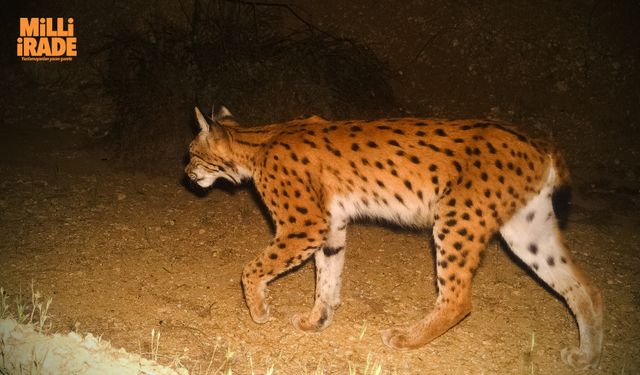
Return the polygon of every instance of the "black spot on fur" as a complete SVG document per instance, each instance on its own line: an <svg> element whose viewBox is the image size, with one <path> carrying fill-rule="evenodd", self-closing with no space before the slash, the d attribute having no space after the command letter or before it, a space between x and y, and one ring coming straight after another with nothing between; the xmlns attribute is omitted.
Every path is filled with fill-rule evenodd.
<svg viewBox="0 0 640 375"><path fill-rule="evenodd" d="M404 200L403 199L399 194L395 193L394 196L396 199L397 200L401 203L404 204Z"/></svg>
<svg viewBox="0 0 640 375"><path fill-rule="evenodd" d="M341 247L323 247L323 249L322 249L325 256L329 257L337 254L344 249L344 246L339 246Z"/></svg>
<svg viewBox="0 0 640 375"><path fill-rule="evenodd" d="M497 150L496 151L495 147L489 142L486 143L488 149L491 154L495 154Z"/></svg>

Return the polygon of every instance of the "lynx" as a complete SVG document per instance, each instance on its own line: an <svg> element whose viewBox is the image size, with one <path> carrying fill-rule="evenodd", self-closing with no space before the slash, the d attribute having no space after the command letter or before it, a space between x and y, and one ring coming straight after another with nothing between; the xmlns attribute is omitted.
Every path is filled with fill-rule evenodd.
<svg viewBox="0 0 640 375"><path fill-rule="evenodd" d="M561 156L544 142L529 137L512 125L493 120L457 120L398 118L374 120L329 121L316 116L282 123L249 128L240 127L225 108L207 120L196 107L196 116L201 131L189 147L190 161L186 168L187 176L201 187L209 187L220 177L237 183L245 179L252 179L275 224L275 237L261 253L243 268L242 281L246 303L254 322L265 323L270 318L265 288L270 281L314 255L316 271L315 305L308 313L293 315L292 322L296 328L305 331L320 331L329 325L340 302L341 276L344 264L346 230L351 219L362 217L381 219L402 225L431 229L435 246L438 296L433 310L421 320L407 327L392 328L381 332L383 343L392 348L418 348L437 338L471 312L471 282L482 252L493 235L499 232L514 253L543 281L565 299L578 321L581 345L561 351L565 363L577 368L598 367L603 338L601 294L572 261L559 231L552 203L552 193L568 181L567 170Z"/></svg>

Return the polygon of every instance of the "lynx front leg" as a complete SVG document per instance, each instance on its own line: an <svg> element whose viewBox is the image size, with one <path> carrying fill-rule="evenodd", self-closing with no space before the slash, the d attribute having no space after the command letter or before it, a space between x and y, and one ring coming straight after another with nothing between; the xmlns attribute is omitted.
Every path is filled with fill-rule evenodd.
<svg viewBox="0 0 640 375"><path fill-rule="evenodd" d="M288 270L302 263L321 247L327 229L325 223L319 222L315 224L303 227L289 227L280 229L274 241L257 257L245 266L242 277L245 299L252 318L257 323L265 323L269 317L269 308L266 299L266 287L267 283Z"/></svg>
<svg viewBox="0 0 640 375"><path fill-rule="evenodd" d="M346 225L346 221L338 221L338 223L332 225L326 240L321 251L315 252L316 278L316 286L315 303L313 308L309 313L303 314L297 314L293 316L292 321L293 325L297 328L304 331L319 331L329 326L331 322L334 310L340 303L341 275L343 270L345 251Z"/></svg>

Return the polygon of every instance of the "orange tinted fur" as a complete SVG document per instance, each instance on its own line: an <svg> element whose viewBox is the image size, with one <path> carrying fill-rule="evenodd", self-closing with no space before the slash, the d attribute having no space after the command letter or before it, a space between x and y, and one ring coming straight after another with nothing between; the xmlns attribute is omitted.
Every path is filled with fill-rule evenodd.
<svg viewBox="0 0 640 375"><path fill-rule="evenodd" d="M275 239L243 269L242 278L246 301L254 321L261 323L268 321L269 308L265 296L267 282L314 255L317 271L315 305L309 313L295 315L291 321L299 330L316 331L328 326L340 301L340 289L347 224L355 217L379 218L403 225L432 229L435 244L438 295L434 310L422 320L406 328L394 328L382 332L383 343L394 348L415 348L425 345L464 318L471 310L471 282L482 252L492 235L500 231L514 253L567 301L579 322L581 346L564 350L562 356L567 363L576 367L594 367L598 365L602 342L602 304L598 290L577 270L561 240L551 204L551 195L556 187L566 182L568 174L562 159L542 142L530 138L509 124L488 120L449 120L406 118L369 121L328 121L318 117L253 128L243 128L225 118L214 118L210 124L196 111L202 131L190 146L191 160L185 172L201 186L210 186L219 176L238 183L242 179L252 179L276 225Z"/></svg>

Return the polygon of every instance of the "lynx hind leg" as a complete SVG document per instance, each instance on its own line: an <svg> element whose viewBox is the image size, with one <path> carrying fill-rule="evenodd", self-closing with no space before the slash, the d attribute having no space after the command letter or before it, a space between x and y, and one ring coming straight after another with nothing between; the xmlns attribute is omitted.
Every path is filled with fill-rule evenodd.
<svg viewBox="0 0 640 375"><path fill-rule="evenodd" d="M450 197L445 199L447 205L443 210L434 224L433 230L436 254L438 295L434 309L424 318L416 323L406 328L393 328L381 332L383 343L393 348L415 348L425 345L442 334L455 325L471 312L471 286L473 275L480 261L480 255L486 246L486 242L492 233L492 224L488 223L477 215L470 216L471 208L462 204L458 204L456 198ZM459 199L460 203L464 200Z"/></svg>
<svg viewBox="0 0 640 375"><path fill-rule="evenodd" d="M339 221L331 226L327 238L321 250L315 252L316 280L316 285L315 302L311 312L304 314L297 314L293 316L292 323L297 329L305 331L319 331L329 326L332 320L333 313L340 303L341 276L344 264L346 232L346 221Z"/></svg>
<svg viewBox="0 0 640 375"><path fill-rule="evenodd" d="M579 327L580 343L579 348L567 348L562 350L562 359L569 365L576 368L596 368L599 363L602 348L603 332L602 321L603 317L601 296L599 291L577 268L571 261L562 241L553 210L551 196L553 191L552 180L546 186L505 224L500 230L503 237L514 253L526 264L547 284L563 297L575 315Z"/></svg>

